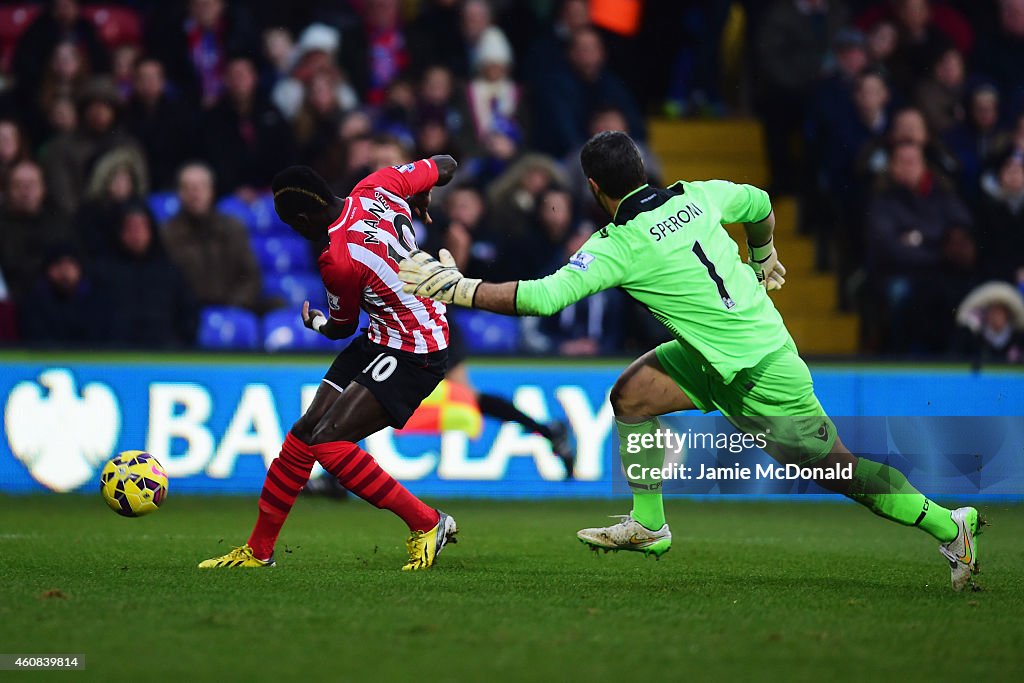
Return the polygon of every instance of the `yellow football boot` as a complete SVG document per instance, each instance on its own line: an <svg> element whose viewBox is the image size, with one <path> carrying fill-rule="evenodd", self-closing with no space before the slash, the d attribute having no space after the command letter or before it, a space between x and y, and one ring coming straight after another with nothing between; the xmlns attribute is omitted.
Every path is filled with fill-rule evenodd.
<svg viewBox="0 0 1024 683"><path fill-rule="evenodd" d="M426 569L432 566L441 551L447 543L456 543L457 526L454 518L439 510L439 522L431 530L424 532L417 531L412 533L406 543L409 556L409 562L402 567L402 571L413 571Z"/></svg>
<svg viewBox="0 0 1024 683"><path fill-rule="evenodd" d="M261 560L255 557L251 548L247 543L242 546L234 548L228 553L222 556L205 560L198 564L198 568L208 569L213 568L257 568L272 567L276 565L273 556L267 560Z"/></svg>

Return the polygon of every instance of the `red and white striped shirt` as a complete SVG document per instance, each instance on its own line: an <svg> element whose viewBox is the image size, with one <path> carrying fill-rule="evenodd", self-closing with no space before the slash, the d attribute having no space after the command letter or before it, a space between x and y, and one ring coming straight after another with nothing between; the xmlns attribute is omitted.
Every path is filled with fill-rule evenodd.
<svg viewBox="0 0 1024 683"><path fill-rule="evenodd" d="M439 178L435 162L425 159L401 166L384 168L364 178L349 195L339 218L328 230L330 242L318 259L318 264L327 293L331 319L343 324L350 324L357 320L360 307L368 313L370 320L368 335L370 341L393 349L422 354L447 348L449 331L443 303L405 293L398 275L399 262L415 248L415 239L409 206L404 198L432 188Z"/></svg>

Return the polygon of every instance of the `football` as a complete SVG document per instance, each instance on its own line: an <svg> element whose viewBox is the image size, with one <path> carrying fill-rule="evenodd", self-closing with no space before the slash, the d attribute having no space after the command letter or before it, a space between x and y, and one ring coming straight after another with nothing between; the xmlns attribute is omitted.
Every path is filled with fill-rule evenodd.
<svg viewBox="0 0 1024 683"><path fill-rule="evenodd" d="M146 515L157 510L166 498L168 490L168 478L161 465L154 456L143 451L125 451L108 461L101 472L100 490L103 498L110 508L119 514L128 517L138 517Z"/></svg>

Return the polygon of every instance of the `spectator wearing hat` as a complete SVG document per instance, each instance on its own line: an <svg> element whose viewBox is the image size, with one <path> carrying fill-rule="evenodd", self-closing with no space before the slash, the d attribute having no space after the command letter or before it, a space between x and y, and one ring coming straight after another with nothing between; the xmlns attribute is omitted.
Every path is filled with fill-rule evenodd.
<svg viewBox="0 0 1024 683"><path fill-rule="evenodd" d="M521 118L522 98L520 88L511 78L512 58L512 49L503 33L494 26L484 31L478 42L474 55L474 76L467 88L468 107L478 143L482 144L487 135L501 126L510 123L520 126Z"/></svg>
<svg viewBox="0 0 1024 683"><path fill-rule="evenodd" d="M148 193L148 178L145 166L139 165L139 157L123 148L107 153L96 165L90 177L84 198L75 217L74 223L87 257L95 259L105 257L115 249L117 241L116 231L124 208L128 203L142 201Z"/></svg>
<svg viewBox="0 0 1024 683"><path fill-rule="evenodd" d="M255 310L261 306L261 273L245 227L236 219L217 210L214 205L214 175L210 168L201 163L189 163L179 173L178 192L182 210L164 224L162 232L165 247L171 260L181 271L200 304L205 305L233 306Z"/></svg>
<svg viewBox="0 0 1024 683"><path fill-rule="evenodd" d="M294 120L309 98L309 90L315 78L321 81L317 87L322 90L325 84L329 86L332 105L342 112L348 112L359 105L358 95L339 69L336 61L340 44L340 35L337 29L318 22L306 28L300 36L299 41L289 53L286 60L286 76L278 80L271 92L271 99L288 121ZM326 93L322 92L317 98L322 99Z"/></svg>
<svg viewBox="0 0 1024 683"><path fill-rule="evenodd" d="M248 57L237 57L230 60L226 67L224 84L225 88L217 103L202 116L200 128L203 139L203 155L213 169L218 181L218 194L236 193L246 201L251 201L258 191L269 188L274 175L293 160L294 142L292 130L276 107L258 91L258 76L253 62Z"/></svg>
<svg viewBox="0 0 1024 683"><path fill-rule="evenodd" d="M112 222L110 231L114 237L112 247L96 269L96 294L104 312L104 340L113 346L132 348L178 348L191 346L194 342L197 323L197 311L191 290L178 269L167 257L152 217L144 203L131 201L122 208Z"/></svg>
<svg viewBox="0 0 1024 683"><path fill-rule="evenodd" d="M494 232L507 242L529 239L530 229L540 197L552 186L563 188L568 187L568 177L559 164L549 157L534 153L529 153L521 156L499 177L487 187L486 197L493 216Z"/></svg>
<svg viewBox="0 0 1024 683"><path fill-rule="evenodd" d="M458 27L465 50L464 60L460 66L456 68L456 74L469 80L479 74L482 51L489 51L494 56L497 43L508 47L509 43L503 31L495 24L491 4L485 0L466 0L462 6ZM512 65L510 56L508 65Z"/></svg>
<svg viewBox="0 0 1024 683"><path fill-rule="evenodd" d="M969 359L976 368L989 363L1006 363L1017 364L1024 363L1024 299L1017 289L1003 282L991 282L982 285L971 291L958 307L956 313L956 321L960 329L955 349L960 356Z"/></svg>
<svg viewBox="0 0 1024 683"><path fill-rule="evenodd" d="M174 187L177 171L183 162L196 153L195 146L196 124L194 112L189 109L178 95L171 92L167 84L163 65L155 59L145 57L135 66L133 94L125 109L125 129L138 140L145 153L148 172L153 189L163 191Z"/></svg>
<svg viewBox="0 0 1024 683"><path fill-rule="evenodd" d="M124 153L136 156L136 166L145 167L145 157L137 141L122 129L119 121L120 95L110 78L97 78L88 85L82 94L79 110L80 123L77 129L60 137L52 142L41 157L51 197L67 215L73 215L78 207L94 164L106 154L116 149L122 149Z"/></svg>
<svg viewBox="0 0 1024 683"><path fill-rule="evenodd" d="M82 260L74 248L66 245L50 248L43 262L42 272L31 291L31 296L19 305L21 339L28 343L39 346L75 347L94 346L103 333L103 324L93 282L87 277Z"/></svg>

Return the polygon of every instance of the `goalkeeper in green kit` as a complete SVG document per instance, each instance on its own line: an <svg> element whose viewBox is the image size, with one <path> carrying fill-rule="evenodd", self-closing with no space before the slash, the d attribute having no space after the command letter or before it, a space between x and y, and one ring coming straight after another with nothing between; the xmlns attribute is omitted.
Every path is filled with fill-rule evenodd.
<svg viewBox="0 0 1024 683"><path fill-rule="evenodd" d="M755 187L723 181L679 182L665 189L645 185L646 174L637 146L625 133L605 131L590 139L581 152L581 164L596 201L613 219L593 235L563 268L542 279L493 284L463 277L445 250L438 260L418 250L400 264L406 292L448 303L511 315L548 316L598 291L619 287L650 310L675 338L638 358L622 373L611 391L621 457L633 495L633 510L612 526L579 530L578 539L595 548L638 551L659 556L671 548L671 533L665 519L660 479L627 474L663 466L664 449L639 447L661 428L657 416L684 410L719 411L742 432L766 435L766 451L781 463L812 467L853 469L852 479L820 479L821 486L845 495L886 519L920 528L940 542L939 550L949 563L954 591L972 584L977 568L977 535L982 523L975 508L946 509L923 496L898 470L847 451L815 395L810 374L767 292L784 286L786 272L773 246L774 215L767 193ZM722 224L744 223L748 246L746 264Z"/></svg>

